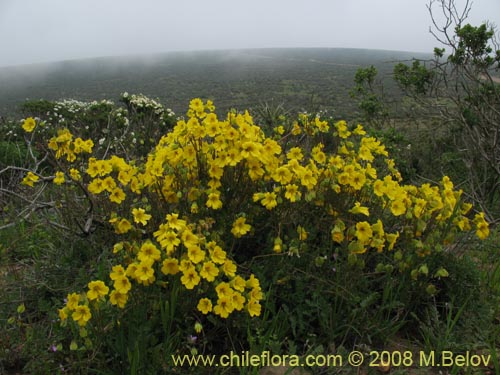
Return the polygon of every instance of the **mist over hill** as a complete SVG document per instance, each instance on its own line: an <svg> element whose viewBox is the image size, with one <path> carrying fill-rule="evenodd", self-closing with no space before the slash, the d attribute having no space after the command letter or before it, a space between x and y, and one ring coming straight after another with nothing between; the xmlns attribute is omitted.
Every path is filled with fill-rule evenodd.
<svg viewBox="0 0 500 375"><path fill-rule="evenodd" d="M393 85L389 78L395 63L416 57L423 58L429 55L408 52L354 49L262 49L180 52L122 57L107 57L0 68L0 115L5 116L19 115L15 111L21 103L28 99L58 100L63 99L91 100L108 99L118 101L121 92L142 93L156 99L179 114L186 109L188 101L195 96L213 100L220 112L230 108L243 109L269 102L298 110L327 110L340 117L347 117L355 111L355 105L348 93L353 84L354 74L358 68L373 65L377 67L380 76L390 90Z"/></svg>

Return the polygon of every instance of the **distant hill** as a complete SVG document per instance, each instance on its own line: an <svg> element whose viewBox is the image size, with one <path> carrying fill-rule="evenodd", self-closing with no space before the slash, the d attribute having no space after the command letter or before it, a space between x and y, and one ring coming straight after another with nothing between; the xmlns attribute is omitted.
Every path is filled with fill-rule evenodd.
<svg viewBox="0 0 500 375"><path fill-rule="evenodd" d="M355 104L349 97L348 91L352 87L354 74L359 67L376 65L380 77L387 77L391 74L394 63L416 57L423 58L427 55L405 52L351 49L323 49L260 49L184 52L175 52L144 56L98 58L0 68L0 115L7 116L15 114L17 106L27 99L41 99L56 100L69 98L81 100L108 99L117 101L121 92L140 93L156 98L179 114L186 110L189 99L199 97L213 100L219 110L250 108L265 102L283 103L286 108L310 110L326 109L341 117L348 117L355 109ZM392 83L388 80L389 90Z"/></svg>

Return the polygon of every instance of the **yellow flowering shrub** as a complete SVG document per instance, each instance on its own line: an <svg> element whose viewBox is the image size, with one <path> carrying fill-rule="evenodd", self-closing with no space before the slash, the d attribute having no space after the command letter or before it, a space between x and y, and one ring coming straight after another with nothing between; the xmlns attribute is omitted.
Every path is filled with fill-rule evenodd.
<svg viewBox="0 0 500 375"><path fill-rule="evenodd" d="M104 206L101 215L119 239L113 247L114 261L106 278L89 282L86 293L69 295L59 317L65 321L69 316L81 327L91 321L92 312L104 303L125 309L130 296L143 288L168 286L175 277L196 300L197 312L226 318L239 311L252 317L261 315L264 295L259 281L250 268L242 272L239 262L251 261L253 255L291 256L341 254L354 264L366 254L392 253L398 272L410 272L414 279L444 276L443 267L430 271L425 264L425 257L452 245L458 232L474 231L481 240L488 236L489 230L483 213L471 214L472 206L462 200L462 194L445 175L436 186L426 183L419 186L405 184L382 143L377 139L368 135L361 125L350 126L344 121L330 123L318 117L302 114L290 124L279 125L267 135L248 112L240 113L230 112L224 119L217 116L212 102L195 99L190 103L186 118L179 119L173 128L161 137L149 155L131 160L119 155L98 158L92 155L93 140L77 138L67 129L60 130L47 144L60 165L52 182L62 186L73 184L83 190L93 206ZM22 182L33 187L40 179L30 171ZM36 127L30 122L23 126L27 132Z"/></svg>

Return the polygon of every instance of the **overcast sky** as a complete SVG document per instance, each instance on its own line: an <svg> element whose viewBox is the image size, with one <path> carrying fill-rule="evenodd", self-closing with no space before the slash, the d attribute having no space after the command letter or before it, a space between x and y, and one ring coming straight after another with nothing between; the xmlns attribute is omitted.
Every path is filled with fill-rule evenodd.
<svg viewBox="0 0 500 375"><path fill-rule="evenodd" d="M286 47L332 47L367 48L424 52L431 52L437 44L429 32L431 22L426 6L427 0L146 0L0 0L0 66L23 64L101 56L127 55L184 50ZM469 20L475 26L486 19L500 26L500 0L474 0ZM466 0L456 0L457 5L463 5Z"/></svg>

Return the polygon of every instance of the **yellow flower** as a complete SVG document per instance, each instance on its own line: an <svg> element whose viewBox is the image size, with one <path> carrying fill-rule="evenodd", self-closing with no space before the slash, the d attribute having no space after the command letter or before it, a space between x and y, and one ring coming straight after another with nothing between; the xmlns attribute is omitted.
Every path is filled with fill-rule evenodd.
<svg viewBox="0 0 500 375"><path fill-rule="evenodd" d="M219 274L219 270L212 261L208 261L203 264L201 271L200 269L200 276L210 282L214 281L218 274Z"/></svg>
<svg viewBox="0 0 500 375"><path fill-rule="evenodd" d="M131 223L127 220L128 219L123 218L121 220L116 223L115 228L116 233L120 234L124 234L128 232L132 227Z"/></svg>
<svg viewBox="0 0 500 375"><path fill-rule="evenodd" d="M77 305L72 315L72 319L77 322L79 326L85 326L90 319L91 317L91 313L89 308L85 305Z"/></svg>
<svg viewBox="0 0 500 375"><path fill-rule="evenodd" d="M479 238L483 240L488 237L490 232L489 230L489 226L484 217L484 213L482 212L475 215L474 222L476 225L476 234Z"/></svg>
<svg viewBox="0 0 500 375"><path fill-rule="evenodd" d="M354 134L357 135L361 135L361 136L366 134L366 131L364 130L362 125L360 124L358 124L356 128L353 131Z"/></svg>
<svg viewBox="0 0 500 375"><path fill-rule="evenodd" d="M119 277L114 280L114 287L117 292L121 294L127 294L128 292L131 288L131 284L128 278L124 275L120 277Z"/></svg>
<svg viewBox="0 0 500 375"><path fill-rule="evenodd" d="M466 217L461 217L460 219L456 221L456 225L461 229L459 230L466 231L471 230L471 226L468 218Z"/></svg>
<svg viewBox="0 0 500 375"><path fill-rule="evenodd" d="M246 286L246 282L240 275L236 276L231 280L231 284L232 288L240 292L242 292L244 291Z"/></svg>
<svg viewBox="0 0 500 375"><path fill-rule="evenodd" d="M161 272L166 275L170 274L173 275L178 274L179 270L178 260L173 258L167 258L163 261L162 265Z"/></svg>
<svg viewBox="0 0 500 375"><path fill-rule="evenodd" d="M322 151L321 150L323 146L323 144L320 144L318 145L312 149L311 154L314 160L315 161L319 164L325 164L327 159L326 156L326 154Z"/></svg>
<svg viewBox="0 0 500 375"><path fill-rule="evenodd" d="M110 201L115 203L120 204L126 197L126 196L122 189L117 187L111 193L109 197Z"/></svg>
<svg viewBox="0 0 500 375"><path fill-rule="evenodd" d="M58 172L57 171L53 180L53 183L57 185L60 185L64 183L65 181L65 176L63 172L59 171Z"/></svg>
<svg viewBox="0 0 500 375"><path fill-rule="evenodd" d="M39 177L33 173L32 172L28 172L26 176L23 179L21 183L28 186L33 187L35 183L39 181Z"/></svg>
<svg viewBox="0 0 500 375"><path fill-rule="evenodd" d="M277 134L282 135L284 134L285 130L283 126L281 125L276 127L275 126L274 130Z"/></svg>
<svg viewBox="0 0 500 375"><path fill-rule="evenodd" d="M103 180L99 178L94 178L90 184L88 186L88 191L91 193L95 195L99 194L105 190L104 180Z"/></svg>
<svg viewBox="0 0 500 375"><path fill-rule="evenodd" d="M343 231L343 230L339 225L335 225L333 229L331 231L331 236L333 241L339 243L339 244L342 243L345 237Z"/></svg>
<svg viewBox="0 0 500 375"><path fill-rule="evenodd" d="M58 309L58 314L61 321L65 321L67 319L68 315L67 316L68 310L67 308L61 308L63 309Z"/></svg>
<svg viewBox="0 0 500 375"><path fill-rule="evenodd" d="M258 279L253 275L255 274L251 274L249 278L246 282L247 289L248 288L252 289L254 288L258 288L260 287L260 283Z"/></svg>
<svg viewBox="0 0 500 375"><path fill-rule="evenodd" d="M241 237L250 231L251 227L250 225L246 223L246 218L242 217L240 217L234 221L231 231L231 232L236 238L240 238Z"/></svg>
<svg viewBox="0 0 500 375"><path fill-rule="evenodd" d="M137 258L141 261L148 259L152 259L154 261L160 260L161 254L158 249L153 243L149 241L149 240L142 244L138 254Z"/></svg>
<svg viewBox="0 0 500 375"><path fill-rule="evenodd" d="M415 201L415 203L413 209L414 214L416 218L420 218L422 215L427 202L423 199L421 198L417 198Z"/></svg>
<svg viewBox="0 0 500 375"><path fill-rule="evenodd" d="M71 168L69 173L70 173L71 178L76 181L77 181L81 180L81 176L79 171L77 169L73 168Z"/></svg>
<svg viewBox="0 0 500 375"><path fill-rule="evenodd" d="M117 186L116 182L115 181L111 176L107 176L103 181L103 185L105 190L109 192L113 192L113 191Z"/></svg>
<svg viewBox="0 0 500 375"><path fill-rule="evenodd" d="M183 272L187 271L189 269L195 269L195 267L192 262L188 259L182 259L180 262L179 266L179 270Z"/></svg>
<svg viewBox="0 0 500 375"><path fill-rule="evenodd" d="M261 312L261 306L259 302L251 299L248 303L247 305L247 309L250 316L252 317L256 316L260 316Z"/></svg>
<svg viewBox="0 0 500 375"><path fill-rule="evenodd" d="M255 287L250 291L249 296L252 299L256 300L260 300L263 298L263 294L261 290L260 286L256 287Z"/></svg>
<svg viewBox="0 0 500 375"><path fill-rule="evenodd" d="M200 278L198 274L194 268L190 268L183 272L183 276L181 278L181 282L185 287L185 288L190 290L194 288L195 286L199 284L200 280Z"/></svg>
<svg viewBox="0 0 500 375"><path fill-rule="evenodd" d="M208 198L206 204L206 206L215 210L220 209L222 206L222 202L220 199L220 193L216 192L208 194Z"/></svg>
<svg viewBox="0 0 500 375"><path fill-rule="evenodd" d="M197 306L197 309L205 315L212 311L212 302L207 298L201 298Z"/></svg>
<svg viewBox="0 0 500 375"><path fill-rule="evenodd" d="M351 134L351 133L352 132L348 131L347 124L344 120L342 120L334 124L338 132L339 137L340 137L344 139L348 138Z"/></svg>
<svg viewBox="0 0 500 375"><path fill-rule="evenodd" d="M294 147L290 149L290 150L287 154L287 158L290 160L294 159L299 161L303 159L304 155L303 157L302 149L299 147Z"/></svg>
<svg viewBox="0 0 500 375"><path fill-rule="evenodd" d="M392 202L390 207L391 211L394 216L398 216L403 215L406 211L406 207L405 202L399 199L397 199Z"/></svg>
<svg viewBox="0 0 500 375"><path fill-rule="evenodd" d="M282 251L282 240L278 237L274 239L274 243L273 250L275 253L281 253Z"/></svg>
<svg viewBox="0 0 500 375"><path fill-rule="evenodd" d="M69 310L75 310L80 300L80 295L76 293L70 293L72 294L68 294L67 299L66 305Z"/></svg>
<svg viewBox="0 0 500 375"><path fill-rule="evenodd" d="M223 264L226 260L226 252L219 246L215 245L211 251L210 250L210 255L213 262L217 264Z"/></svg>
<svg viewBox="0 0 500 375"><path fill-rule="evenodd" d="M230 286L231 285L226 282L220 282L215 288L217 295L220 298L224 296L231 296L233 292L233 291Z"/></svg>
<svg viewBox="0 0 500 375"><path fill-rule="evenodd" d="M232 298L230 299L229 297L223 296L218 299L217 304L213 309L214 313L218 315L223 318L227 318L229 315L234 309L234 307L232 303Z"/></svg>
<svg viewBox="0 0 500 375"><path fill-rule="evenodd" d="M361 206L361 204L360 202L356 202L354 207L349 210L350 213L357 214L362 214L366 216L369 216L369 210L367 207Z"/></svg>
<svg viewBox="0 0 500 375"><path fill-rule="evenodd" d="M115 280L123 276L125 276L125 270L122 265L117 265L112 267L112 271L110 274L110 278L111 280Z"/></svg>
<svg viewBox="0 0 500 375"><path fill-rule="evenodd" d="M364 221L362 222L358 222L356 225L356 230L355 234L359 241L363 244L367 244L373 236L373 232L371 226L368 222Z"/></svg>
<svg viewBox="0 0 500 375"><path fill-rule="evenodd" d="M113 305L117 305L118 307L123 309L125 306L128 299L128 294L122 294L115 290L113 290L110 295L110 303Z"/></svg>
<svg viewBox="0 0 500 375"><path fill-rule="evenodd" d="M301 184L307 188L309 190L313 189L317 183L317 179L314 175L314 172L310 169L308 168L303 170L303 171L300 175L301 180Z"/></svg>
<svg viewBox="0 0 500 375"><path fill-rule="evenodd" d="M386 234L386 238L388 243L388 249L389 251L393 249L396 242L399 237L399 232L394 233L396 234Z"/></svg>
<svg viewBox="0 0 500 375"><path fill-rule="evenodd" d="M237 269L235 263L230 260L226 259L226 260L222 266L222 269L225 275L229 277L234 277Z"/></svg>
<svg viewBox="0 0 500 375"><path fill-rule="evenodd" d="M36 124L35 120L31 117L28 118L24 120L22 127L25 132L31 132L35 129L36 125Z"/></svg>
<svg viewBox="0 0 500 375"><path fill-rule="evenodd" d="M292 202L295 202L298 201L296 200L301 198L301 193L298 189L298 186L294 184L288 184L290 185L286 185L286 187L285 198L286 198Z"/></svg>
<svg viewBox="0 0 500 375"><path fill-rule="evenodd" d="M293 125L292 133L293 135L297 135L301 134L302 130L300 126L296 121Z"/></svg>
<svg viewBox="0 0 500 375"><path fill-rule="evenodd" d="M272 175L272 177L275 181L280 183L284 185L288 184L291 180L292 178L292 174L289 169L285 166L280 166L282 167L277 168Z"/></svg>
<svg viewBox="0 0 500 375"><path fill-rule="evenodd" d="M267 192L263 194L265 195L261 201L261 203L266 209L271 210L275 207L277 206L277 198L276 193L272 192Z"/></svg>
<svg viewBox="0 0 500 375"><path fill-rule="evenodd" d="M87 293L87 297L89 300L93 300L101 298L108 294L109 288L105 285L103 281L98 280L96 281L92 281L88 283L88 287L89 289Z"/></svg>
<svg viewBox="0 0 500 375"><path fill-rule="evenodd" d="M206 254L199 246L195 245L187 247L187 252L188 256L192 263L196 264L202 262L205 258Z"/></svg>
<svg viewBox="0 0 500 375"><path fill-rule="evenodd" d="M168 255L172 253L176 247L180 244L180 240L175 232L168 229L165 233L157 236L157 239L161 246L161 247L165 249ZM155 236L157 233L159 232L155 232Z"/></svg>
<svg viewBox="0 0 500 375"><path fill-rule="evenodd" d="M134 275L137 280L140 281L146 282L150 280L154 277L154 270L152 266L154 262L152 258L147 258L143 260L142 260L135 271Z"/></svg>
<svg viewBox="0 0 500 375"><path fill-rule="evenodd" d="M301 226L299 225L297 228L297 232L299 236L299 240L301 241L305 241L307 239L308 235L307 231Z"/></svg>
<svg viewBox="0 0 500 375"><path fill-rule="evenodd" d="M348 182L350 186L351 186L356 190L361 190L364 185L366 181L366 178L364 173L360 171L357 171L350 174L349 182Z"/></svg>
<svg viewBox="0 0 500 375"><path fill-rule="evenodd" d="M232 305L235 311L240 311L244 308L244 304L246 300L240 293L236 292L234 292L231 299Z"/></svg>
<svg viewBox="0 0 500 375"><path fill-rule="evenodd" d="M150 214L146 214L146 211L142 208L134 208L132 211L133 216L134 218L134 222L142 224L144 227L147 223L149 219L150 220L152 216Z"/></svg>

